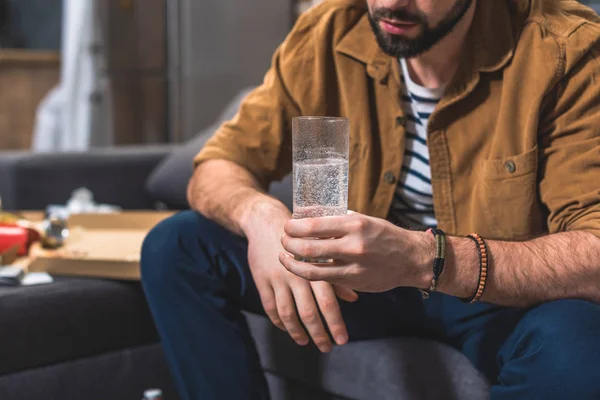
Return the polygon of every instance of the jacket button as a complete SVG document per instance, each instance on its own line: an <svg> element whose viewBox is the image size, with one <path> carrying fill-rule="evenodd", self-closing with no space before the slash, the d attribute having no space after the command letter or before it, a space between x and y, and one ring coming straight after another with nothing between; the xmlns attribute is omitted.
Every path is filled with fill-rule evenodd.
<svg viewBox="0 0 600 400"><path fill-rule="evenodd" d="M396 178L394 174L390 171L386 171L388 172L385 172L384 177L383 177L385 182L389 184L393 184L396 182Z"/></svg>
<svg viewBox="0 0 600 400"><path fill-rule="evenodd" d="M406 123L406 119L402 116L398 116L397 118L396 116L396 124L397 126L401 126L405 127Z"/></svg>
<svg viewBox="0 0 600 400"><path fill-rule="evenodd" d="M513 173L516 171L516 166L514 162L515 161L507 161L504 166L507 171L512 174Z"/></svg>

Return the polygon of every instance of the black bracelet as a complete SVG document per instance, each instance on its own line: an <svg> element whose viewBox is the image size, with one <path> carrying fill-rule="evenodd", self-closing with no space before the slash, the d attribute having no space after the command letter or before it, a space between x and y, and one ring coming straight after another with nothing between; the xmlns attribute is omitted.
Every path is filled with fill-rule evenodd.
<svg viewBox="0 0 600 400"><path fill-rule="evenodd" d="M445 233L441 230L435 228L431 230L435 237L436 245L436 252L433 263L433 277L431 283L430 289L420 289L422 295L424 299L429 299L431 292L436 291L437 287L438 281L444 269L446 250L446 240Z"/></svg>

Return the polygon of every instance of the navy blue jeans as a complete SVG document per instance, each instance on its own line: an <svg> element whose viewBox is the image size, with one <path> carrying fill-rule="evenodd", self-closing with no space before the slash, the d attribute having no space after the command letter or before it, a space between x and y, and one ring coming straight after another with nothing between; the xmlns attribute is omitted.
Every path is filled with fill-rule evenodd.
<svg viewBox="0 0 600 400"><path fill-rule="evenodd" d="M247 241L197 213L189 211L180 213L162 222L151 231L144 243L142 254L142 281L166 354L167 359L182 399L268 399L268 392L255 347L241 310L263 313L262 306L247 263ZM514 309L483 304L469 305L449 296L438 294L424 302L415 289L403 288L380 294L361 293L358 301L352 304L341 302L342 313L347 324L351 341L391 336L419 336L443 341L461 350L492 383L492 399L564 399L573 396L584 399L600 399L600 305L580 300L564 300L551 302L529 309Z"/></svg>

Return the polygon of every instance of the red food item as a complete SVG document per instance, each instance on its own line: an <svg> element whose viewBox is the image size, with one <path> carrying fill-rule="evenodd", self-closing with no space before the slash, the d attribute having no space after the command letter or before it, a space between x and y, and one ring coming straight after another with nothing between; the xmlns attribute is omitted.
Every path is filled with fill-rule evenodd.
<svg viewBox="0 0 600 400"><path fill-rule="evenodd" d="M39 239L39 235L33 230L20 226L12 224L0 224L0 253L12 248L16 245L18 246L18 255L21 256L27 255L30 246L32 242Z"/></svg>

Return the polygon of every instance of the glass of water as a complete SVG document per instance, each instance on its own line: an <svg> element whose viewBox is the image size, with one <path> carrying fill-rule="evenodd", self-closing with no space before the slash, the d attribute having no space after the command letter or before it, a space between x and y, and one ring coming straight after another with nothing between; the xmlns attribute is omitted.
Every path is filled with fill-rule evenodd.
<svg viewBox="0 0 600 400"><path fill-rule="evenodd" d="M293 212L294 218L302 218L346 215L348 207L348 171L349 149L349 119L332 117L297 117L292 120L293 164Z"/></svg>

